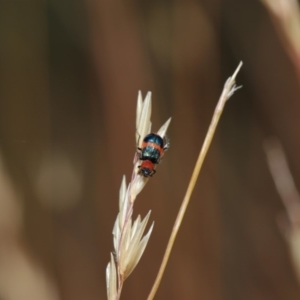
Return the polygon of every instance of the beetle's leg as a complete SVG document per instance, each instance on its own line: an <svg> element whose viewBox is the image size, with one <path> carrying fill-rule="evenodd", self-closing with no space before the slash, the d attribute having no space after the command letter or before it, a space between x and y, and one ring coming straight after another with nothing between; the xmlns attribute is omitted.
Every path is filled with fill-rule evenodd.
<svg viewBox="0 0 300 300"><path fill-rule="evenodd" d="M150 175L151 177L157 172L155 171L157 170L153 169Z"/></svg>
<svg viewBox="0 0 300 300"><path fill-rule="evenodd" d="M141 160L142 154L142 149L141 148L137 148L137 154L139 159Z"/></svg>
<svg viewBox="0 0 300 300"><path fill-rule="evenodd" d="M137 130L138 137L139 135L138 139L137 146L139 145L139 143L141 136ZM139 149L140 148L138 148L138 149Z"/></svg>

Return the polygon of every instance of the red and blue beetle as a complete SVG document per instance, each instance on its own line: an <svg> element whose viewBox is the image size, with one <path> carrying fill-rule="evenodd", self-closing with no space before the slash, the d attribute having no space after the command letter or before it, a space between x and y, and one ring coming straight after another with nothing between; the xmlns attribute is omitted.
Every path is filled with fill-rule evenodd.
<svg viewBox="0 0 300 300"><path fill-rule="evenodd" d="M139 158L142 162L140 166L138 166L139 170L139 174L145 177L152 177L156 172L155 168L157 164L159 164L162 157L164 153L169 147L169 143L160 136L154 133L149 133L151 134L146 135L143 140L141 148L138 148L139 152Z"/></svg>

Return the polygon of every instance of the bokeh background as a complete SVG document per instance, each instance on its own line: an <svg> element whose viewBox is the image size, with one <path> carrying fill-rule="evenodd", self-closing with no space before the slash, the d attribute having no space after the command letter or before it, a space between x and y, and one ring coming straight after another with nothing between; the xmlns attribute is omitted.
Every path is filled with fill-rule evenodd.
<svg viewBox="0 0 300 300"><path fill-rule="evenodd" d="M123 173L130 177L135 149L135 114L138 89L144 94L152 90L153 110L153 131L157 130L166 119L173 116L169 132L171 146L157 172L140 195L134 208L134 214L145 215L151 208L155 226L148 246L137 268L125 283L122 299L146 299L157 273L169 235L224 82L243 59L244 65L236 81L243 86L227 104L178 236L156 299L247 300L300 300L300 291L286 239L279 229L278 218L285 218L285 208L277 192L269 171L263 145L265 138L276 135L283 145L296 185L300 180L299 138L300 114L300 83L295 66L287 51L273 19L260 1L216 0L189 1L51 0L2 0L0 7L0 300L93 300L106 299L105 269L113 249L111 232L118 209L118 194Z"/></svg>

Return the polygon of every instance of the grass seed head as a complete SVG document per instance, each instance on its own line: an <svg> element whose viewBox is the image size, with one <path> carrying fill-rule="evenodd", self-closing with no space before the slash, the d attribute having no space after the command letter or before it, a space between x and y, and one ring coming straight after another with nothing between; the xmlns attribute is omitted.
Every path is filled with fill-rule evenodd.
<svg viewBox="0 0 300 300"><path fill-rule="evenodd" d="M113 228L113 243L115 256L111 254L111 260L106 269L107 295L109 300L115 300L119 299L124 281L131 273L138 263L146 247L153 229L153 222L145 236L144 234L150 215L150 210L143 220L139 215L135 221L132 221L133 205L138 195L147 183L149 179L139 174L139 167L140 163L139 156L136 151L134 156L133 165L133 170L130 183L126 184L125 176L123 176L119 193L119 212ZM137 148L141 148L144 137L151 132L151 92L148 92L144 100L140 91L138 94L136 124L136 142ZM171 120L170 118L159 130L157 134L164 138Z"/></svg>

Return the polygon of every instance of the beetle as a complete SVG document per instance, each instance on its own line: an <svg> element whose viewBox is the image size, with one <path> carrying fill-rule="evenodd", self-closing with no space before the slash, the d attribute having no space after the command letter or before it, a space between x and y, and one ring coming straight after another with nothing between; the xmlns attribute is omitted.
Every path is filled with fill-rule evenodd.
<svg viewBox="0 0 300 300"><path fill-rule="evenodd" d="M157 164L159 164L162 157L169 146L168 142L164 141L164 139L160 136L159 135L154 133L149 134L144 137L141 148L138 148L139 152L139 158L142 162L140 166L138 166L139 170L139 174L143 175L145 177L152 177L156 172L155 168Z"/></svg>

